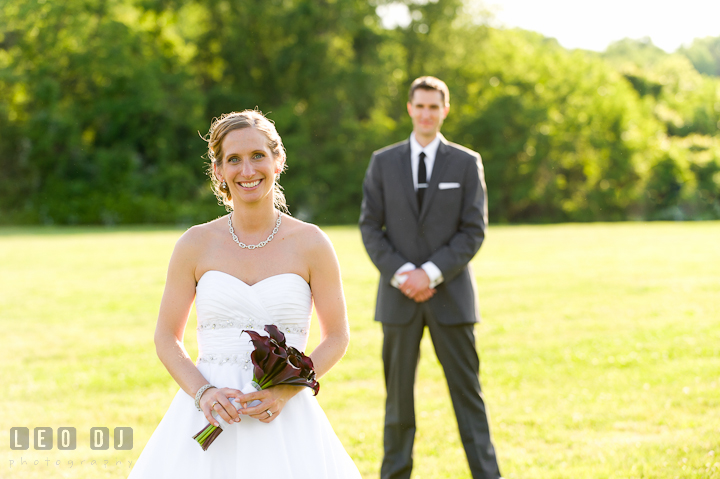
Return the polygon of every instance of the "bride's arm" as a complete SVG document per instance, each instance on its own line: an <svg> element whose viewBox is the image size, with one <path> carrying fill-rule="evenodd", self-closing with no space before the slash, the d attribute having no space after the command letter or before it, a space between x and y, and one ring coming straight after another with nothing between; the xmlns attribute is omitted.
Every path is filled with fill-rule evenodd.
<svg viewBox="0 0 720 479"><path fill-rule="evenodd" d="M193 398L201 387L208 383L192 361L184 346L183 339L185 329L196 291L195 270L199 251L203 242L201 233L196 227L189 230L178 240L172 255L168 269L166 284L162 299L154 338L157 355L168 371L181 388ZM238 419L237 409L230 404L228 397L237 397L240 392L226 388L220 389L207 389L202 395L200 404L205 415L211 423L217 424L210 412L210 404L216 401L222 405L224 410L216 406L215 410L227 421Z"/></svg>
<svg viewBox="0 0 720 479"><path fill-rule="evenodd" d="M311 355L317 376L320 377L327 373L344 355L349 343L349 327L339 265L336 254L328 237L318 227L314 227L313 240L308 242L308 258L310 270L310 282L313 295L314 304L318 319L321 340Z"/></svg>

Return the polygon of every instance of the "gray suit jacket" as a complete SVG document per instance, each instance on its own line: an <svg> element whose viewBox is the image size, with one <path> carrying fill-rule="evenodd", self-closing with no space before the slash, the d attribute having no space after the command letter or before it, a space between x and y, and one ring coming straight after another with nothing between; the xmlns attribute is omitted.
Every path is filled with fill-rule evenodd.
<svg viewBox="0 0 720 479"><path fill-rule="evenodd" d="M427 302L431 312L439 323L448 325L478 322L480 318L476 301L475 282L468 263L478 251L483 241L487 222L487 198L483 166L478 153L441 138L429 184L424 197L422 209L419 210L412 177L409 139L377 151L372 156L363 185L364 195L360 220L360 227L364 244L371 259L381 274L378 291L375 320L388 324L405 325L415 316L420 305L411 300L390 284L393 275L403 264L410 262L418 266L430 260L442 271L444 282L437 286L437 293Z"/></svg>

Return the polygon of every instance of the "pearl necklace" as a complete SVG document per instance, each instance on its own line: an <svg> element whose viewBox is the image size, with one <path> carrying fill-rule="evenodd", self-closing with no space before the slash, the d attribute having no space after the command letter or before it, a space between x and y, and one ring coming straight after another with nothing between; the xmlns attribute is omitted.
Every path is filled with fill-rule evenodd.
<svg viewBox="0 0 720 479"><path fill-rule="evenodd" d="M278 232L281 222L282 213L278 213L278 217L274 228L272 232L265 241L263 241L255 245L247 245L240 241L234 231L232 223L232 211L229 215L228 222L230 234L231 234L234 241L242 248L251 250L263 247L271 241Z"/></svg>

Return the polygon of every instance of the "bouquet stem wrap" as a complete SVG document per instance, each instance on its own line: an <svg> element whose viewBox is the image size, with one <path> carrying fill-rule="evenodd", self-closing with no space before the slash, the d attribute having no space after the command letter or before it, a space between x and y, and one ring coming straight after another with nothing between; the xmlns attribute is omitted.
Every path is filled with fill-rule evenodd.
<svg viewBox="0 0 720 479"><path fill-rule="evenodd" d="M241 392L244 394L248 394L259 391L262 389L255 381L250 381L241 388ZM253 400L247 404L247 407L253 407L258 405L262 402L258 400Z"/></svg>

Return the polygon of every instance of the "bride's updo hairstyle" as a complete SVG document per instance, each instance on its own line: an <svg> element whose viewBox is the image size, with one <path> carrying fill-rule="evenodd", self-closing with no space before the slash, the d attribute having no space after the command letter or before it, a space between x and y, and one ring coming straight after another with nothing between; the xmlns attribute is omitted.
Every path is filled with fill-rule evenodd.
<svg viewBox="0 0 720 479"><path fill-rule="evenodd" d="M230 131L248 128L254 128L263 133L267 139L267 145L275 160L280 160L281 166L278 175L286 169L286 152L281 139L272 121L267 118L259 110L243 110L245 111L226 113L213 120L207 136L202 138L208 143L207 157L209 161L207 172L211 180L213 191L220 203L225 205L227 211L232 211L232 197L228 187L223 187L214 172L213 165L222 166L223 153L222 148L223 141ZM285 197L276 176L273 195L275 208L289 214Z"/></svg>

